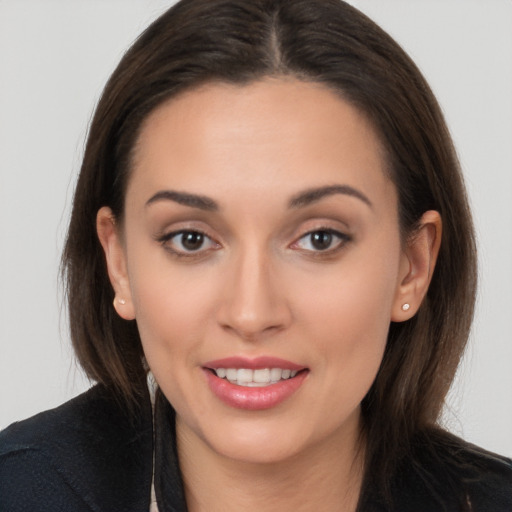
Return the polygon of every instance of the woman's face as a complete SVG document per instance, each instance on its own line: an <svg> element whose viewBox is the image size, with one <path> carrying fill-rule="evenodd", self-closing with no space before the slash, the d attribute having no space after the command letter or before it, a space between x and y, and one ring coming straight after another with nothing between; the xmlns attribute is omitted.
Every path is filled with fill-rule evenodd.
<svg viewBox="0 0 512 512"><path fill-rule="evenodd" d="M381 146L371 126L357 110L321 85L289 80L268 79L244 86L211 84L176 97L152 113L143 125L128 186L122 243L114 236L109 266L118 297L127 301L115 306L123 318L136 318L147 361L162 390L177 412L178 434L219 455L246 461L264 462L282 460L320 446L329 447L357 438L361 401L369 389L381 363L390 321L404 319L401 285L411 266L407 255L402 252L397 213L397 191L385 172Z"/></svg>

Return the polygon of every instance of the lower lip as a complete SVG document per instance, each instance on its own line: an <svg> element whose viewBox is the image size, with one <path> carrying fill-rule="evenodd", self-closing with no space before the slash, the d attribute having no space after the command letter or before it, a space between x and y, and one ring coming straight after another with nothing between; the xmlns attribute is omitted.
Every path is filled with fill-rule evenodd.
<svg viewBox="0 0 512 512"><path fill-rule="evenodd" d="M261 387L250 387L235 385L224 379L219 378L210 370L203 368L204 372L211 390L219 399L228 405L235 408L249 410L261 410L273 408L287 399L297 391L304 381L307 375L308 371L303 371L299 373L294 377Z"/></svg>

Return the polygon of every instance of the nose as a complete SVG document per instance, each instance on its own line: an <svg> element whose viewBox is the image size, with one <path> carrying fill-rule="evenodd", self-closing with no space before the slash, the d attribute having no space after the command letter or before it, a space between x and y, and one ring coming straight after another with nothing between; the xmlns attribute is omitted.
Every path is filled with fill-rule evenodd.
<svg viewBox="0 0 512 512"><path fill-rule="evenodd" d="M235 334L244 340L255 341L268 335L285 329L290 323L292 316L290 308L286 298L286 290L270 257L261 250L255 248L244 251L230 263L230 267L223 292L223 299L218 310L218 321L222 328Z"/></svg>

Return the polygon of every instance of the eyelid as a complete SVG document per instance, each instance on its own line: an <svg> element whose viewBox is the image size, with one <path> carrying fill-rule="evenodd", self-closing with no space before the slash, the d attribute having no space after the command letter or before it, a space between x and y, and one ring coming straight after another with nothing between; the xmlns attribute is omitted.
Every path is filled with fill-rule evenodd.
<svg viewBox="0 0 512 512"><path fill-rule="evenodd" d="M206 222L202 219L192 218L188 215L181 218L164 219L156 225L151 237L156 241L162 243L168 240L179 233L188 232L197 232L215 241L218 241L217 230L212 229L208 222Z"/></svg>
<svg viewBox="0 0 512 512"><path fill-rule="evenodd" d="M348 242L352 241L352 236L338 229L325 226L320 226L313 229L310 229L298 237L290 246L292 249L296 249L308 253L317 257L327 256L336 253L344 247ZM299 247L299 242L307 237L319 232L328 233L339 239L338 241L334 246L323 250L321 249L306 249Z"/></svg>
<svg viewBox="0 0 512 512"><path fill-rule="evenodd" d="M164 248L166 250L174 256L182 258L198 258L203 257L208 253L221 247L220 243L218 242L204 230L196 227L185 227L187 226L171 230L161 234L158 234L155 238ZM206 239L210 241L210 247L202 248L190 251L179 249L171 246L170 243L174 238L185 233L196 233L202 235Z"/></svg>

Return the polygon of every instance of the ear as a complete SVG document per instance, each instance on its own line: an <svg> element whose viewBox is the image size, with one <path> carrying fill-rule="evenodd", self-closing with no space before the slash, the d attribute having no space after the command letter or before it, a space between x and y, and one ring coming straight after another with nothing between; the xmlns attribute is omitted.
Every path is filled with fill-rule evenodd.
<svg viewBox="0 0 512 512"><path fill-rule="evenodd" d="M130 286L127 269L126 257L118 227L111 209L107 207L103 207L98 211L96 222L97 234L105 254L109 278L115 293L114 303L114 307L119 316L126 320L133 320L135 317Z"/></svg>
<svg viewBox="0 0 512 512"><path fill-rule="evenodd" d="M441 242L442 228L442 222L440 214L436 211L426 211L421 218L418 229L407 242L402 254L399 273L399 281L393 306L391 320L397 322L408 320L416 314L427 292L434 270Z"/></svg>

